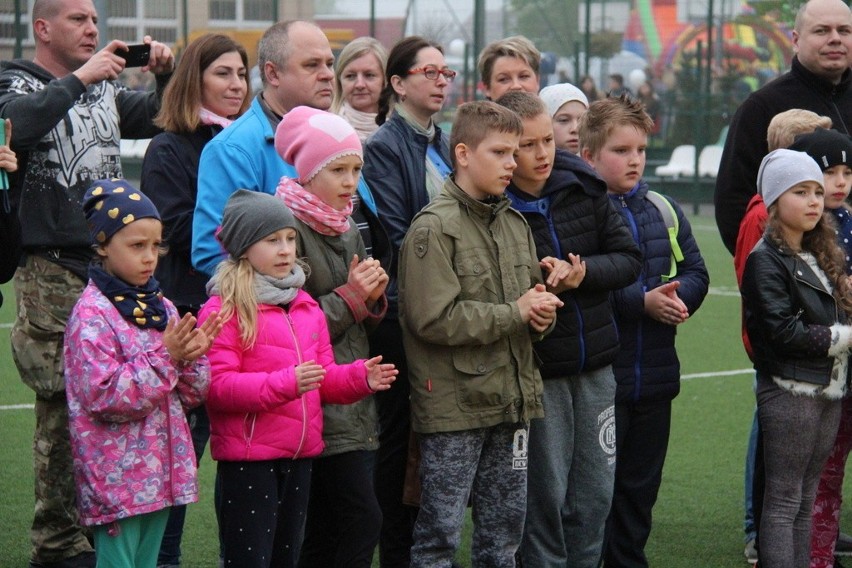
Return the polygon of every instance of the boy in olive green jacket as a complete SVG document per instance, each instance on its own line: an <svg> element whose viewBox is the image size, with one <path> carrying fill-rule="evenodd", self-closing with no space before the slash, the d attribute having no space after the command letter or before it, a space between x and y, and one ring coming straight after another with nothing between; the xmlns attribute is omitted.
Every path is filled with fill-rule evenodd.
<svg viewBox="0 0 852 568"><path fill-rule="evenodd" d="M438 196L414 218L401 249L399 273L400 312L411 383L412 424L420 439L422 495L411 554L411 567L451 566L458 545L466 505L470 494L475 517L472 558L474 565L495 566L513 565L515 552L521 540L526 501L526 441L530 419L543 417L541 379L534 362L532 340L551 329L561 300L546 290L531 233L522 216L511 208L503 192L511 180L522 123L515 113L485 100L460 106L450 136L454 171ZM569 275L571 268L566 262L547 258L541 263L549 272L547 285L554 286Z"/></svg>

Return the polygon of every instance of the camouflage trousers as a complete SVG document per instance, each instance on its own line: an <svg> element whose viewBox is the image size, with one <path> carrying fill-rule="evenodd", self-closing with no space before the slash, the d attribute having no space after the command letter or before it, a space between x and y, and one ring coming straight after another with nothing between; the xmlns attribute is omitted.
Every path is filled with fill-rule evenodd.
<svg viewBox="0 0 852 568"><path fill-rule="evenodd" d="M68 317L84 286L80 279L60 266L38 257L29 256L25 266L18 269L14 279L18 312L11 334L12 353L22 381L36 392L35 414L36 422L33 444L35 507L31 534L32 560L46 563L60 561L91 549L85 530L79 524L68 424L67 402L65 396L63 357L64 330Z"/></svg>
<svg viewBox="0 0 852 568"><path fill-rule="evenodd" d="M451 567L459 543L468 499L472 503L474 523L471 560L474 566L515 567L515 553L521 541L526 508L527 462L527 447L528 427L518 424L502 424L496 426L465 431L420 435L421 461L420 468L422 487L420 507L414 530L414 544L411 551L411 567Z"/></svg>

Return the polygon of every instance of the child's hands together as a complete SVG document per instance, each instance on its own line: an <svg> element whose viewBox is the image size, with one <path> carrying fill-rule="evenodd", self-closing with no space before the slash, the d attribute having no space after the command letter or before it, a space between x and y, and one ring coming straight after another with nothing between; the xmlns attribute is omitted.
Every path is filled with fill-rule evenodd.
<svg viewBox="0 0 852 568"><path fill-rule="evenodd" d="M684 303L678 296L676 291L680 285L680 281L671 281L645 293L644 304L645 313L650 317L662 323L670 325L677 325L684 322L689 316L688 310Z"/></svg>
<svg viewBox="0 0 852 568"><path fill-rule="evenodd" d="M372 303L379 299L384 292L388 282L389 278L379 261L372 258L369 258L359 261L358 255L353 255L349 268L349 273L347 282L360 296L364 301Z"/></svg>
<svg viewBox="0 0 852 568"><path fill-rule="evenodd" d="M567 261L548 256L540 260L540 265L543 270L548 273L546 280L547 287L550 292L557 294L569 289L574 289L579 286L586 274L586 262L582 261L579 255L569 253Z"/></svg>
<svg viewBox="0 0 852 568"><path fill-rule="evenodd" d="M390 389L392 383L396 380L396 375L400 372L396 369L394 364L381 364L382 356L377 356L370 359L366 360L364 364L368 371L367 381L372 391L378 391Z"/></svg>
<svg viewBox="0 0 852 568"><path fill-rule="evenodd" d="M564 306L562 301L552 293L547 291L543 284L536 284L534 288L530 289L517 300L517 304L523 321L528 324L537 332L541 333L547 330L555 318L557 308Z"/></svg>
<svg viewBox="0 0 852 568"><path fill-rule="evenodd" d="M327 371L320 365L311 360L296 366L295 371L297 385L297 389L299 396L311 391L319 389Z"/></svg>
<svg viewBox="0 0 852 568"><path fill-rule="evenodd" d="M195 327L198 320L191 314L187 313L177 322L171 317L163 334L163 343L172 359L184 364L193 362L206 353L209 349L213 341L221 330L224 323L217 312L213 312L200 328Z"/></svg>

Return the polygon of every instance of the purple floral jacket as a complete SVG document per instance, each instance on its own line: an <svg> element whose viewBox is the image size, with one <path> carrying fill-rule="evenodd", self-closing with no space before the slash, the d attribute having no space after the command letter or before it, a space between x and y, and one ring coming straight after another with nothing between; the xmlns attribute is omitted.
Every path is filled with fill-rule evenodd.
<svg viewBox="0 0 852 568"><path fill-rule="evenodd" d="M197 501L196 460L184 411L203 403L209 387L209 365L205 357L183 368L177 368L162 342L162 332L155 329L142 329L126 321L90 280L69 319L65 336L65 377L74 468L81 522L86 526L107 524L117 520ZM173 305L165 300L170 317L179 317Z"/></svg>

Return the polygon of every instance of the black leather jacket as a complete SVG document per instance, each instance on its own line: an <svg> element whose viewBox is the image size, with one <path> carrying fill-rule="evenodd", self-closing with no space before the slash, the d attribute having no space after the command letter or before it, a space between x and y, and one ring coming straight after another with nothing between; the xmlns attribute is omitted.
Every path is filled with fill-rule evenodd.
<svg viewBox="0 0 852 568"><path fill-rule="evenodd" d="M761 240L747 259L741 288L747 329L754 353L754 365L758 373L820 385L828 385L835 358L827 353L832 342L829 327L837 323L846 324L846 316L808 264L796 255L785 252L765 240Z"/></svg>

